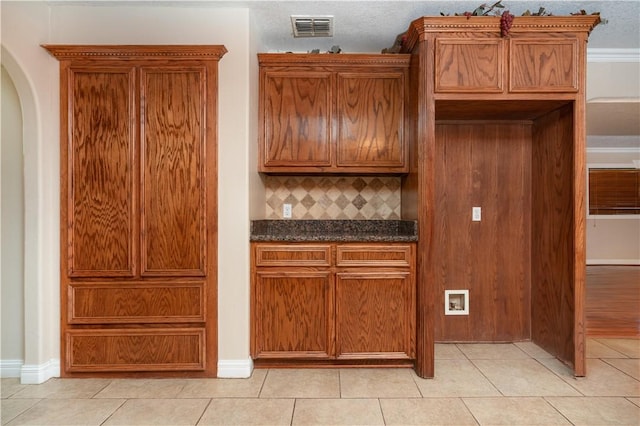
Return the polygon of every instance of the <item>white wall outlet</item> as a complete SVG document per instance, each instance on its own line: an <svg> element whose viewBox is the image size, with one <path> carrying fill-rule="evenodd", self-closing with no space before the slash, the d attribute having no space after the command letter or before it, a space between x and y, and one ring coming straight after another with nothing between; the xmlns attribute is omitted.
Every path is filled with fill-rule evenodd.
<svg viewBox="0 0 640 426"><path fill-rule="evenodd" d="M292 205L290 204L283 204L283 218L291 218L292 216Z"/></svg>
<svg viewBox="0 0 640 426"><path fill-rule="evenodd" d="M481 221L481 207L472 207L472 221Z"/></svg>

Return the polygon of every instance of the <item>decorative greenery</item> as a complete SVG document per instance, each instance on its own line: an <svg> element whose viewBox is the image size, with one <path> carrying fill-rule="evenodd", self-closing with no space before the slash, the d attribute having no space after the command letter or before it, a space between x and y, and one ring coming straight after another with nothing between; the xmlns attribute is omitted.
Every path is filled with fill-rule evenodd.
<svg viewBox="0 0 640 426"><path fill-rule="evenodd" d="M497 16L501 17L501 34L503 37L508 36L514 16L507 10L502 10L506 7L502 4L502 0L500 0L490 5L485 2L472 11L467 11L460 13L454 13L454 16L465 16L468 18L472 16ZM530 10L526 10L521 16L554 16L543 7L540 7L537 12L531 12ZM574 16L579 15L585 15L589 14L585 10L581 10L570 14ZM606 20L600 19L598 23L606 23ZM590 15L600 15L600 12L595 12ZM450 16L445 14L441 12L441 16Z"/></svg>

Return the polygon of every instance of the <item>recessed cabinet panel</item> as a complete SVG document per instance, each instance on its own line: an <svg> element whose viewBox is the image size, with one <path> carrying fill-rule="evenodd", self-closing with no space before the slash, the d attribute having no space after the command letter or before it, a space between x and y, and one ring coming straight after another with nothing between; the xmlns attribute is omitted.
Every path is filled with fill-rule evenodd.
<svg viewBox="0 0 640 426"><path fill-rule="evenodd" d="M107 282L97 283L71 283L69 290L70 297L69 324L131 323L204 322L206 317L205 292L205 284L201 282L147 283L111 283Z"/></svg>
<svg viewBox="0 0 640 426"><path fill-rule="evenodd" d="M205 69L165 68L154 67L153 69L142 69L141 81L144 110L141 130L142 180L143 205L141 222L142 238L142 275L159 275L204 276L206 252L205 197L207 183L205 177L205 110L200 106L205 104Z"/></svg>
<svg viewBox="0 0 640 426"><path fill-rule="evenodd" d="M499 39L456 39L438 38L436 42L435 67L435 92L468 92L495 93L503 91L504 43Z"/></svg>
<svg viewBox="0 0 640 426"><path fill-rule="evenodd" d="M133 259L135 223L134 216L135 199L130 195L134 193L135 170L132 166L134 159L135 134L130 119L135 107L134 91L135 85L135 73L132 67L112 69L71 68L68 72L70 96L69 115L69 138L66 146L69 172L63 182L67 192L67 232L69 244L68 275L74 277L109 276L132 276L135 272L135 263Z"/></svg>
<svg viewBox="0 0 640 426"><path fill-rule="evenodd" d="M259 358L330 358L333 354L333 299L334 295L333 280L329 271L318 271L284 270L271 272L257 272L255 279L256 350L255 355Z"/></svg>
<svg viewBox="0 0 640 426"><path fill-rule="evenodd" d="M578 92L578 48L576 39L559 40L521 39L511 39L510 44L510 92Z"/></svg>
<svg viewBox="0 0 640 426"><path fill-rule="evenodd" d="M404 119L404 73L378 73L374 74L362 73L337 73L337 107L338 115L337 166L404 167L403 127Z"/></svg>
<svg viewBox="0 0 640 426"><path fill-rule="evenodd" d="M269 72L265 73L263 87L264 129L264 166L291 166L295 167L316 166L330 166L332 157L330 139L332 122L331 93L332 86L330 73L320 72Z"/></svg>
<svg viewBox="0 0 640 426"><path fill-rule="evenodd" d="M409 359L414 358L412 340L415 332L413 328L415 312L415 295L410 272L372 272L351 271L336 273L336 355L338 359L365 359L370 358Z"/></svg>
<svg viewBox="0 0 640 426"><path fill-rule="evenodd" d="M68 331L66 335L66 369L70 372L116 372L139 371L200 371L205 369L205 330L201 328L183 328L168 329L146 329L78 330Z"/></svg>

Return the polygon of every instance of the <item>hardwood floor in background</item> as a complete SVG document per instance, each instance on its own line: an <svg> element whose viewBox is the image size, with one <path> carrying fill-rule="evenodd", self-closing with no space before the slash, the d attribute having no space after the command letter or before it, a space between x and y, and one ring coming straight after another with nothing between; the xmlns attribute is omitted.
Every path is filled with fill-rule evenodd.
<svg viewBox="0 0 640 426"><path fill-rule="evenodd" d="M587 267L586 280L586 313L587 335L591 337L631 337L640 338L640 266L606 265L593 265Z"/></svg>

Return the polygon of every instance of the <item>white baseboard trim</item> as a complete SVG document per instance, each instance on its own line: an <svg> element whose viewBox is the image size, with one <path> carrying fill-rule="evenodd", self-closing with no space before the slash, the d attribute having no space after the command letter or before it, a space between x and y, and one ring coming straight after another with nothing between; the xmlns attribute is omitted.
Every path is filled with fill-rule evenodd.
<svg viewBox="0 0 640 426"><path fill-rule="evenodd" d="M251 358L243 360L218 360L217 377L222 378L248 378L251 376L253 369L253 362Z"/></svg>
<svg viewBox="0 0 640 426"><path fill-rule="evenodd" d="M0 378L18 378L20 377L22 365L24 364L24 361L20 359L13 360L0 360Z"/></svg>
<svg viewBox="0 0 640 426"><path fill-rule="evenodd" d="M587 259L586 264L589 265L640 265L640 259Z"/></svg>
<svg viewBox="0 0 640 426"><path fill-rule="evenodd" d="M51 378L60 376L60 359L51 359L43 364L27 365L22 365L20 377L21 377L21 384L39 384L43 383Z"/></svg>

